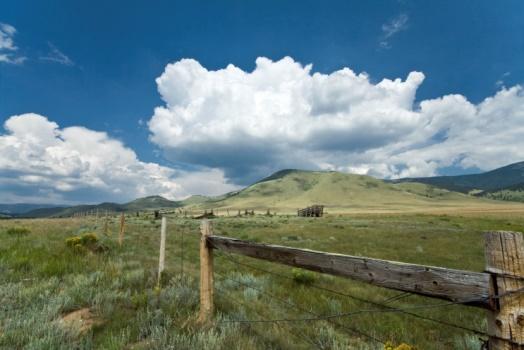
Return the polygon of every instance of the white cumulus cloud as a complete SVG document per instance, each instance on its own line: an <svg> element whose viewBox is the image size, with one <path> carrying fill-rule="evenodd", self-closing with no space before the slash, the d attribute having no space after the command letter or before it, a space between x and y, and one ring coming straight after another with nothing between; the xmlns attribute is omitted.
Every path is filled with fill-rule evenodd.
<svg viewBox="0 0 524 350"><path fill-rule="evenodd" d="M183 198L194 193L211 193L218 194L237 188L227 183L222 172L216 169L202 169L191 173L173 169L153 163L142 162L137 157L134 151L124 146L120 141L113 139L104 133L77 126L61 128L55 123L40 115L32 113L9 117L4 125L6 133L0 136L0 195L3 201L12 202L48 202L63 203L79 201L98 202L102 200L112 200L123 201L149 195L159 194L171 199ZM202 188L198 187L201 179Z"/></svg>
<svg viewBox="0 0 524 350"><path fill-rule="evenodd" d="M437 175L442 168L449 167L489 169L524 159L524 93L521 86L503 88L495 95L478 104L471 103L463 95L448 95L434 99L415 102L417 90L424 80L424 73L410 72L405 79L384 79L375 83L364 73L357 74L347 67L329 74L314 73L310 64L305 66L287 57L277 61L258 57L254 71L246 72L232 65L220 70L208 70L194 59L184 59L169 65L157 80L158 90L165 104L156 108L148 124L152 141L165 151L165 156L174 162L189 163L224 170L227 177L238 183L248 183L275 170L290 167L352 171L383 177L418 176Z"/></svg>

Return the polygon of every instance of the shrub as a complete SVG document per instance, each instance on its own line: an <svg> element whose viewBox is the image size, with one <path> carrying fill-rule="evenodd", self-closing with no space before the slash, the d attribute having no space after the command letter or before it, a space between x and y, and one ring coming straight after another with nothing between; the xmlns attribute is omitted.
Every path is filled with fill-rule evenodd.
<svg viewBox="0 0 524 350"><path fill-rule="evenodd" d="M402 343L397 346L396 346L391 342L388 341L384 346L384 350L415 350L417 349L413 346L409 345L405 343Z"/></svg>
<svg viewBox="0 0 524 350"><path fill-rule="evenodd" d="M312 284L315 280L315 275L311 272L299 269L292 269L293 280L297 283L301 284L308 285Z"/></svg>
<svg viewBox="0 0 524 350"><path fill-rule="evenodd" d="M6 233L9 235L16 236L25 235L30 233L30 231L28 228L22 227L11 227L6 230Z"/></svg>
<svg viewBox="0 0 524 350"><path fill-rule="evenodd" d="M108 247L102 243L100 241L96 233L84 233L86 234L70 237L65 240L66 245L75 249L80 250L87 249L91 251L96 252L107 251Z"/></svg>

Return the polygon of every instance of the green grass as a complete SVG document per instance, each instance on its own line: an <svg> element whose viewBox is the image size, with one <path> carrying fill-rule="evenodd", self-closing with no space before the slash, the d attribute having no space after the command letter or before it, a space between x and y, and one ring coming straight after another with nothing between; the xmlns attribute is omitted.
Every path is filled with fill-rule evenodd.
<svg viewBox="0 0 524 350"><path fill-rule="evenodd" d="M397 344L403 342L414 345L419 349L479 349L478 337L464 332L400 314L363 314L337 320L344 328L326 321L281 323L237 323L232 320L295 318L311 317L311 313L326 315L373 308L368 304L313 288L319 286L379 302L399 293L344 279L300 270L238 256L233 256L239 262L286 275L285 279L233 263L228 255L216 251L214 260L216 285L215 296L216 311L214 324L203 327L196 323L199 301L198 291L199 221L173 217L168 218L166 266L160 289L156 289L160 223L147 217L129 216L127 220L123 247L117 245L118 217L112 218L109 224L109 236L103 236L103 223L90 218L68 219L1 220L0 228L0 349L123 349L309 349L315 347L326 349L383 349L381 345L347 330L351 328ZM483 231L496 229L524 231L524 217L509 213L489 214L477 215L390 214L330 215L319 219L282 216L222 217L212 220L217 234L263 242L416 263L479 271L484 269ZM454 306L416 311L426 316L482 330L486 327L484 310L469 307ZM78 329L64 326L59 320L67 313L88 307L98 322L86 333L80 333ZM94 232L108 249L79 252L66 244L66 239ZM419 296L410 296L390 304L400 307L439 302ZM9 228L24 227L30 231L20 235L8 234ZM290 309L289 303L298 306Z"/></svg>

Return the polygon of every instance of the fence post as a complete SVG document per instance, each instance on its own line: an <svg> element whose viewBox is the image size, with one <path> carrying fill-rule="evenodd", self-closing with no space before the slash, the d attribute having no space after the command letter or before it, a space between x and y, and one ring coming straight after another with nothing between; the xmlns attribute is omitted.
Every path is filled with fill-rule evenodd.
<svg viewBox="0 0 524 350"><path fill-rule="evenodd" d="M158 287L160 287L161 283L161 275L164 269L165 265L165 251L166 231L167 221L166 217L162 216L161 227L160 248L159 255L159 259L158 280Z"/></svg>
<svg viewBox="0 0 524 350"><path fill-rule="evenodd" d="M497 350L524 349L524 294L522 290L524 286L524 241L523 236L520 232L497 231L485 233L486 244L486 271L492 274L492 290L490 294L496 296L492 301L494 310L488 312L488 332L490 336L488 349Z"/></svg>
<svg viewBox="0 0 524 350"><path fill-rule="evenodd" d="M200 259L200 310L198 319L199 323L206 323L210 321L214 309L213 298L214 291L213 280L213 255L212 248L207 245L207 236L212 235L212 229L211 222L204 218L201 223Z"/></svg>
<svg viewBox="0 0 524 350"><path fill-rule="evenodd" d="M108 222L107 211L106 214L104 218L104 226L103 231L106 236L108 235Z"/></svg>
<svg viewBox="0 0 524 350"><path fill-rule="evenodd" d="M123 240L125 229L125 216L123 212L121 215L120 223L119 240L119 245L121 246L123 242Z"/></svg>

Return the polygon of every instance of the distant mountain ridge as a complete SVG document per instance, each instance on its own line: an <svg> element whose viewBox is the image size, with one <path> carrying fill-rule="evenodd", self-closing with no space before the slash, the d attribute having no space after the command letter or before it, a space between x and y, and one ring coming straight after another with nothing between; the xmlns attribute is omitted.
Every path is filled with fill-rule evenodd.
<svg viewBox="0 0 524 350"><path fill-rule="evenodd" d="M50 204L39 204L19 203L14 204L0 204L0 213L8 215L13 215L26 213L32 210L40 209L45 208L56 208L60 207L63 208L67 207L66 205Z"/></svg>
<svg viewBox="0 0 524 350"><path fill-rule="evenodd" d="M39 207L35 209L20 213L14 213L10 216L25 217L68 217L80 213L97 211L101 214L108 212L118 212L135 211L155 209L166 208L177 208L185 205L183 201L172 201L160 196L157 195L136 199L127 203L121 204L109 202L105 202L100 204L88 205L79 205L67 207L60 206L58 207Z"/></svg>
<svg viewBox="0 0 524 350"><path fill-rule="evenodd" d="M450 176L443 176L416 178L405 178L397 180L393 180L394 183L405 182L415 182L422 183L454 191L465 193L469 193L472 191L478 191L487 193L491 192L495 192L503 190L513 190L524 187L524 162L518 162L486 172L478 174Z"/></svg>

